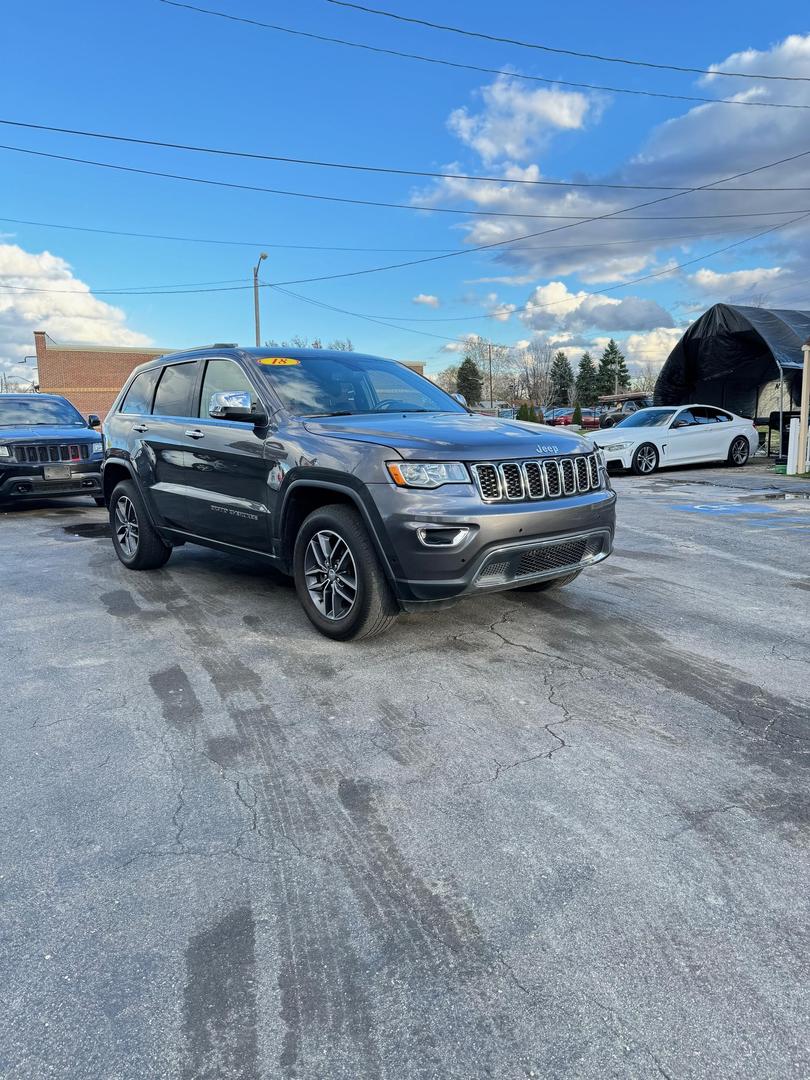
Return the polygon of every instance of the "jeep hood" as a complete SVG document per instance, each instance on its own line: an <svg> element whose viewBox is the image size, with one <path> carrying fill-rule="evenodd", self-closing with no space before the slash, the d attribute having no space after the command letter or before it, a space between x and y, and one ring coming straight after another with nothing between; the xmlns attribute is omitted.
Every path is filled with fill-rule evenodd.
<svg viewBox="0 0 810 1080"><path fill-rule="evenodd" d="M356 415L305 420L306 429L316 435L389 447L405 459L426 460L505 460L581 452L590 448L590 444L577 435L544 425L465 413L405 413Z"/></svg>

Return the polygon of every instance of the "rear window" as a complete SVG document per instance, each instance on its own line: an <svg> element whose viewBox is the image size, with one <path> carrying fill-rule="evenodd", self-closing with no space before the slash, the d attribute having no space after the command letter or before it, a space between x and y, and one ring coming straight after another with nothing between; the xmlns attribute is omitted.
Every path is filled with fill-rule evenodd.
<svg viewBox="0 0 810 1080"><path fill-rule="evenodd" d="M157 368L142 372L136 376L126 393L120 409L120 413L133 414L150 414L155 385L161 369Z"/></svg>
<svg viewBox="0 0 810 1080"><path fill-rule="evenodd" d="M188 417L197 413L196 407L192 410L192 397L199 365L198 360L165 366L156 391L152 413L157 415Z"/></svg>

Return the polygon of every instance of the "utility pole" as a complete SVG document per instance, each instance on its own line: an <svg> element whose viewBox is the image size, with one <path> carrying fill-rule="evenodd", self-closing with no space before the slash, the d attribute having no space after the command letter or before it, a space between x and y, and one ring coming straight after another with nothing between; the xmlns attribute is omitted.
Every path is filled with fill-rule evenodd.
<svg viewBox="0 0 810 1080"><path fill-rule="evenodd" d="M255 343L257 347L261 347L260 319L259 296L259 288L258 275L260 266L262 261L267 259L267 254L262 252L256 265L253 269L254 298L255 336Z"/></svg>
<svg viewBox="0 0 810 1080"><path fill-rule="evenodd" d="M798 457L797 469L800 473L804 473L806 469L808 442L808 428L810 421L810 365L810 340L803 345L803 367L801 400L799 418Z"/></svg>
<svg viewBox="0 0 810 1080"><path fill-rule="evenodd" d="M494 408L493 389L492 366L492 345L490 341L488 344L489 368L489 381L490 403L490 408Z"/></svg>

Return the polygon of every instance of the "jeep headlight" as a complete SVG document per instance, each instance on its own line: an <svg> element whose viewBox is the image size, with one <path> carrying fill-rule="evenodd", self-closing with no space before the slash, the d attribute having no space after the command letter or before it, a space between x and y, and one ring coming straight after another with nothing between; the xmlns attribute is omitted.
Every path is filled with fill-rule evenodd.
<svg viewBox="0 0 810 1080"><path fill-rule="evenodd" d="M396 485L402 487L425 488L434 488L451 483L471 483L465 466L459 462L427 462L399 461L387 463L388 472Z"/></svg>
<svg viewBox="0 0 810 1080"><path fill-rule="evenodd" d="M10 447L4 445L0 445L0 458L9 458L13 456L12 451Z"/></svg>

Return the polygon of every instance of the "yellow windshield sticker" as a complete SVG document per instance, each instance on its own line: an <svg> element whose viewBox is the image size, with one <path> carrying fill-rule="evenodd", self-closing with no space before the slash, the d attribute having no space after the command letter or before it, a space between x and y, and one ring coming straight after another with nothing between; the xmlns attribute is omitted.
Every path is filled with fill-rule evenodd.
<svg viewBox="0 0 810 1080"><path fill-rule="evenodd" d="M298 359L286 357L266 357L264 358L259 358L258 363L269 366L292 366L299 365L300 361Z"/></svg>

